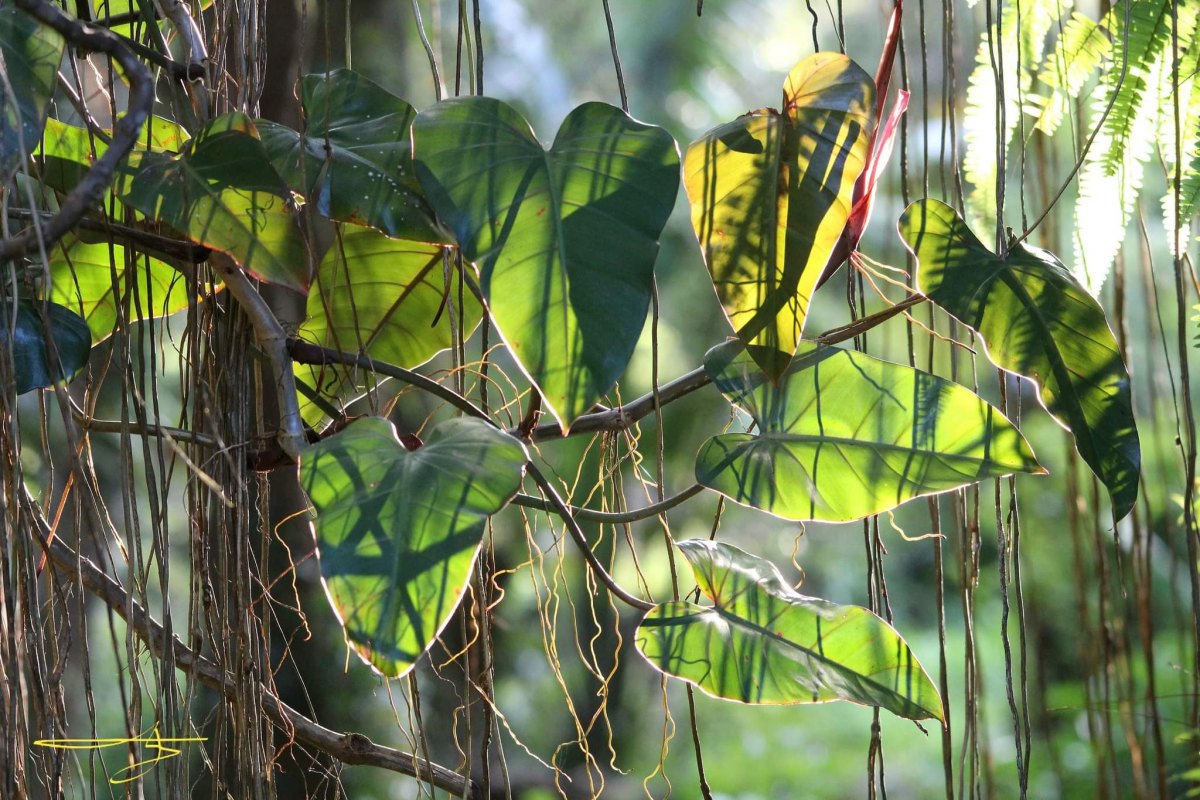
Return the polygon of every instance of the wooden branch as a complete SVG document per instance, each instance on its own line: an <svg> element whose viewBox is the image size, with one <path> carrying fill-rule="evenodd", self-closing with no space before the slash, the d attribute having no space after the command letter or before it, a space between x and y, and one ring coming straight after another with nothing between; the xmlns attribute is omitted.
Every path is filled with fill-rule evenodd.
<svg viewBox="0 0 1200 800"><path fill-rule="evenodd" d="M471 416L491 422L489 415L469 400L453 390L419 373L385 362L375 360L364 354L357 354L327 348L297 339L293 338L287 340L288 353L296 363L315 365L327 365L338 364L366 370L386 377L390 377L421 389L443 400Z"/></svg>
<svg viewBox="0 0 1200 800"><path fill-rule="evenodd" d="M623 512L604 512L582 507L566 506L575 519L608 524L623 524L651 518L679 505L703 491L704 487L699 484L694 484L676 494L661 501L644 507ZM558 509L548 500L524 494L517 494L510 502L514 505L557 513Z"/></svg>
<svg viewBox="0 0 1200 800"><path fill-rule="evenodd" d="M164 69L175 81L188 82L201 80L206 77L206 69L203 63L197 62L182 63L140 43L122 36L121 39L125 45L140 57Z"/></svg>
<svg viewBox="0 0 1200 800"><path fill-rule="evenodd" d="M573 422L567 436L600 432L625 430L654 411L656 399L652 391L623 406L582 416ZM829 345L849 340L918 304L925 301L925 296L912 295L904 300L881 311L821 334L812 340L820 344ZM710 379L701 366L660 387L657 400L664 406L710 383ZM552 422L534 427L530 438L535 441L558 440L564 436L557 422Z"/></svg>
<svg viewBox="0 0 1200 800"><path fill-rule="evenodd" d="M210 248L103 219L86 216L79 220L76 228L108 235L114 242L123 246L131 246L148 254L183 261L189 264L198 264L208 259L212 253ZM50 219L55 215L51 212L36 211L24 208L9 207L6 211L7 216L17 219L31 220L37 218Z"/></svg>
<svg viewBox="0 0 1200 800"><path fill-rule="evenodd" d="M111 145L61 203L59 212L44 225L34 224L12 237L0 241L0 260L15 259L35 250L48 248L76 226L83 217L96 205L112 183L118 166L135 145L154 104L154 85L149 71L119 37L105 29L83 24L44 0L12 0L16 6L38 21L54 29L74 46L108 54L119 64L129 83L129 97L127 111L115 122ZM25 143L27 148L34 143Z"/></svg>
<svg viewBox="0 0 1200 800"><path fill-rule="evenodd" d="M255 333L256 341L269 360L275 380L280 422L277 440L284 454L298 464L300 453L309 445L300 411L291 359L288 348L288 338L280 322L242 269L226 253L214 252L209 262L223 280L229 294L245 312Z"/></svg>
<svg viewBox="0 0 1200 800"><path fill-rule="evenodd" d="M182 0L161 0L159 6L162 12L183 42L189 56L187 84L187 88L199 119L207 120L209 116L209 100L207 90L202 80L192 79L191 74L195 68L199 69L199 78L205 77L208 54L203 34L192 16L188 5Z"/></svg>
<svg viewBox="0 0 1200 800"><path fill-rule="evenodd" d="M111 577L89 559L76 552L58 538L51 539L48 524L36 509L36 502L27 495L26 502L37 524L40 542L56 568L78 582L124 620L159 659L164 658L169 649L176 666L202 683L222 693L228 702L236 702L236 677L220 669L218 665L191 650L175 636L168 637L162 626ZM260 687L263 710L271 720L299 741L347 764L374 766L413 777L449 792L454 796L483 800L483 792L472 781L447 768L405 752L374 743L365 735L353 732L339 733L323 726L288 705L264 687Z"/></svg>

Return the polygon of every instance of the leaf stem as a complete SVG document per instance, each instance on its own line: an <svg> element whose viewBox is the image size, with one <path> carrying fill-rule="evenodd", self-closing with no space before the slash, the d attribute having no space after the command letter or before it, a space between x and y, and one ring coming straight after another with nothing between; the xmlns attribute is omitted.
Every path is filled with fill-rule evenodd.
<svg viewBox="0 0 1200 800"><path fill-rule="evenodd" d="M544 493L552 509L565 522L568 532L577 544L594 575L613 595L628 605L641 611L649 611L655 608L655 604L634 596L617 584L597 558L572 512L571 507L566 504L538 468L531 462L526 465L527 473Z"/></svg>
<svg viewBox="0 0 1200 800"><path fill-rule="evenodd" d="M567 508L576 519L607 524L624 524L651 518L679 505L703 491L704 487L699 484L694 484L680 492L659 502L644 507L623 512L606 512L568 505ZM554 505L547 500L524 494L518 494L510 501L514 505L548 511L556 511Z"/></svg>

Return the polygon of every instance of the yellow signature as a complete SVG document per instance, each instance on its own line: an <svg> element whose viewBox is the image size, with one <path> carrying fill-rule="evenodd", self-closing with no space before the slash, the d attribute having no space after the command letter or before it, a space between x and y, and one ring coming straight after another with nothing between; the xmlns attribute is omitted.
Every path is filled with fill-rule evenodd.
<svg viewBox="0 0 1200 800"><path fill-rule="evenodd" d="M129 783L141 778L157 763L181 755L182 751L168 745L206 741L206 737L161 737L156 723L151 734L132 738L74 738L40 739L33 742L34 746L39 746L63 750L93 750L135 744L144 744L148 750L156 753L153 758L137 761L116 772L109 782L114 785Z"/></svg>

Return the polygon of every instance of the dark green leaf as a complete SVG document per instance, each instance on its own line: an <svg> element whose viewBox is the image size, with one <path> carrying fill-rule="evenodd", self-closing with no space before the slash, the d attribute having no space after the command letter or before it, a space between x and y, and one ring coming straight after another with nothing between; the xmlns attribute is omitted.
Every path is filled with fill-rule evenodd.
<svg viewBox="0 0 1200 800"><path fill-rule="evenodd" d="M1133 415L1129 376L1101 307L1052 253L1034 247L1017 244L1003 259L988 250L949 206L932 199L913 203L900 217L899 231L919 262L918 286L930 299L983 337L989 358L999 367L1034 380L1044 407L1073 433L1079 454L1106 486L1111 496L1114 519L1121 519L1132 509L1138 493L1140 447Z"/></svg>
<svg viewBox="0 0 1200 800"><path fill-rule="evenodd" d="M692 221L724 311L741 341L756 345L754 357L768 359L759 365L773 377L781 374L799 343L811 296L850 215L853 187L866 162L874 91L872 78L843 54L818 53L796 64L784 87L784 110L759 109L707 133L688 148L684 163L685 184L692 207Z"/></svg>
<svg viewBox="0 0 1200 800"><path fill-rule="evenodd" d="M161 153L144 153L130 169L134 172L122 199L140 211L186 234L192 241L229 254L246 270L258 278L305 292L309 282L308 255L290 206L290 192L271 166L253 125L243 114L229 114L212 121L177 156Z"/></svg>
<svg viewBox="0 0 1200 800"><path fill-rule="evenodd" d="M799 594L788 585L773 564L730 545L708 540L688 540L676 544L690 562L699 589L714 602L710 608L683 601L664 603L649 612L637 631L636 646L655 669L689 682L711 696L751 704L794 704L844 700L882 708L907 719L944 718L941 699L931 680L896 630L864 607L844 606Z"/></svg>
<svg viewBox="0 0 1200 800"><path fill-rule="evenodd" d="M446 234L439 232L413 173L409 129L416 112L410 105L359 74L347 69L305 76L299 82L300 98L307 125L303 134L276 123L261 120L257 123L264 148L280 175L322 215L346 222L370 225L394 237L427 242L447 242Z"/></svg>
<svg viewBox="0 0 1200 800"><path fill-rule="evenodd" d="M354 650L380 673L393 678L407 673L448 622L463 593L482 540L486 518L502 508L518 490L527 456L521 443L477 418L450 419L435 428L424 446L410 453L402 446L391 423L381 418L366 418L312 447L301 457L300 480L316 512L315 530L322 574L328 596Z"/></svg>
<svg viewBox="0 0 1200 800"><path fill-rule="evenodd" d="M444 274L443 247L411 241L391 239L370 228L347 226L321 263L307 305L307 319L300 331L302 338L338 350L366 353L375 359L414 369L453 344L453 322L460 321L468 335L481 320L482 308L471 292L463 292L464 307L451 313L445 305L459 300L453 284L448 298ZM341 367L296 365L296 375L340 404L359 393L365 375ZM306 405L302 410L307 421L315 426L322 417L316 406Z"/></svg>
<svg viewBox="0 0 1200 800"><path fill-rule="evenodd" d="M421 112L413 125L414 156L419 179L442 223L453 233L466 258L479 265L483 292L498 330L564 429L593 406L624 372L644 325L650 299L658 238L674 204L679 182L678 154L673 140L663 129L638 123L620 110L601 103L587 103L573 110L564 122L548 154L519 114L502 102L487 98L454 98Z"/></svg>
<svg viewBox="0 0 1200 800"><path fill-rule="evenodd" d="M24 159L36 149L46 117L47 105L54 93L57 71L63 55L64 41L58 33L34 20L11 4L0 7L0 67L4 74L4 80L0 81L0 184L5 184Z"/></svg>
<svg viewBox="0 0 1200 800"><path fill-rule="evenodd" d="M69 380L83 368L90 354L91 342L88 326L82 318L61 305L33 300L19 300L15 304L4 298L0 303L0 348L11 349L16 395L35 389L48 387L62 380ZM53 347L52 353L47 338L47 322Z"/></svg>
<svg viewBox="0 0 1200 800"><path fill-rule="evenodd" d="M737 501L788 519L846 521L885 511L911 499L1016 472L1043 472L1025 440L1002 414L963 386L908 367L876 359L861 353L802 342L786 375L775 385L764 379L753 356L736 340L711 350L704 364L720 390L754 417L759 434L724 434L712 438L701 448L696 465L697 481Z"/></svg>

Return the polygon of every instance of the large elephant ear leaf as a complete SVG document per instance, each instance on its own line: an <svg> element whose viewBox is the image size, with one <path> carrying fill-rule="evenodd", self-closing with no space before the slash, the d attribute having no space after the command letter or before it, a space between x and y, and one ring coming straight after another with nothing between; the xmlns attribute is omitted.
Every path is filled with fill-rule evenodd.
<svg viewBox="0 0 1200 800"><path fill-rule="evenodd" d="M100 342L114 333L120 318L127 324L142 320L166 316L187 308L190 294L196 301L204 297L199 291L189 292L188 282L181 273L166 262L141 254L127 253L123 246L105 242L89 243L71 235L59 242L50 253L49 268L51 287L50 298L79 313L86 322L94 342Z"/></svg>
<svg viewBox="0 0 1200 800"><path fill-rule="evenodd" d="M1131 511L1138 495L1141 451L1133 414L1130 380L1114 336L1098 303L1052 253L1018 243L1003 257L989 251L950 206L929 198L910 205L899 219L899 232L919 262L918 286L932 301L982 336L989 358L1001 368L1034 380L1043 406L1072 433L1081 457L1101 480L1110 494L1114 519L1119 520Z"/></svg>
<svg viewBox="0 0 1200 800"><path fill-rule="evenodd" d="M799 62L786 79L783 110L759 109L709 132L689 147L684 160L685 185L692 207L692 221L718 296L733 329L744 343L761 346L753 352L761 368L774 377L782 373L799 343L812 294L851 213L853 188L867 161L874 89L870 75L841 54L818 53Z"/></svg>
<svg viewBox="0 0 1200 800"><path fill-rule="evenodd" d="M418 177L442 224L451 230L465 257L479 266L483 294L498 331L563 428L590 409L623 373L641 334L650 303L659 237L673 206L679 183L678 153L673 139L663 129L637 122L619 109L596 101L577 107L564 121L550 150L544 150L523 118L509 106L491 98L454 98L420 112L412 126L414 157Z"/></svg>
<svg viewBox="0 0 1200 800"><path fill-rule="evenodd" d="M271 166L253 123L241 113L230 113L212 120L187 143L179 155L146 151L127 168L130 176L123 183L122 199L131 206L185 234L191 241L227 253L245 270L261 280L304 292L308 291L310 267L305 243L294 215L290 190Z"/></svg>
<svg viewBox="0 0 1200 800"><path fill-rule="evenodd" d="M409 453L400 442L391 423L381 418L365 418L308 449L301 458L300 481L316 513L314 525L322 578L329 598L351 645L363 660L386 677L404 676L435 640L454 612L464 591L481 544L487 517L501 509L519 489L527 455L521 443L481 420L469 418L450 419L435 428L424 445Z"/></svg>
<svg viewBox="0 0 1200 800"><path fill-rule="evenodd" d="M436 229L432 211L423 198L412 168L409 128L417 112L405 101L361 75L347 68L301 77L298 87L306 124L303 134L280 124L261 120L256 123L272 164L292 189L304 196L318 213L337 220L372 226L393 237L426 242L445 242L445 236Z"/></svg>
<svg viewBox="0 0 1200 800"><path fill-rule="evenodd" d="M337 350L368 354L372 358L412 370L453 345L457 325L461 325L462 334L469 336L482 318L482 308L472 293L463 291L460 303L453 285L447 287L443 246L389 238L373 228L345 225L318 267L315 280L307 300L307 315L299 333L304 339ZM296 376L338 406L360 395L372 377L361 370L331 364L319 366L295 364ZM308 424L318 427L325 417L315 404L302 401L301 412ZM454 303L454 311L447 310L448 303Z"/></svg>
<svg viewBox="0 0 1200 800"><path fill-rule="evenodd" d="M848 350L802 342L785 376L776 383L766 379L740 341L734 340L711 350L704 361L707 371L729 400L749 412L759 426L758 434L731 433L715 436L703 445L696 460L696 481L737 501L789 520L847 521L886 511L910 499L1017 472L1043 472L1024 438L999 411L961 385L915 369Z"/></svg>
<svg viewBox="0 0 1200 800"><path fill-rule="evenodd" d="M677 544L689 562L701 591L713 602L710 607L684 601L662 603L648 613L636 633L636 647L655 669L693 684L713 697L751 704L798 704L842 700L881 708L908 719L943 718L943 703L934 685L901 636L883 620L865 608L840 605L799 594L790 587L773 564L728 544L704 540L688 540Z"/></svg>
<svg viewBox="0 0 1200 800"><path fill-rule="evenodd" d="M0 184L6 183L23 159L35 151L41 137L49 102L54 93L57 72L62 59L65 43L60 34L43 25L13 5L0 6L0 60L5 78L0 83Z"/></svg>

